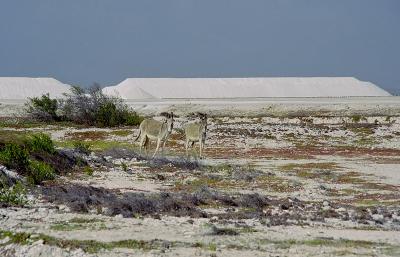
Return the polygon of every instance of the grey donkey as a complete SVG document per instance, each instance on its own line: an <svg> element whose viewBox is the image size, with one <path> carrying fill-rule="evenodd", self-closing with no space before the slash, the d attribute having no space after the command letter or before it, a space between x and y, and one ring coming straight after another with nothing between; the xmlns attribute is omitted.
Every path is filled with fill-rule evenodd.
<svg viewBox="0 0 400 257"><path fill-rule="evenodd" d="M139 127L139 133L134 142L141 138L140 143L140 152L142 152L142 148L145 147L146 153L147 156L147 148L150 140L155 140L157 143L156 149L152 157L153 158L155 157L161 145L162 153L163 153L166 142L173 129L174 121L174 116L173 112L169 113L164 112L159 115L166 117L164 121L159 121L152 119L146 119L142 121Z"/></svg>
<svg viewBox="0 0 400 257"><path fill-rule="evenodd" d="M207 130L207 114L197 112L199 113L194 114L197 115L199 119L199 121L189 123L184 127L186 143L185 141L186 155L186 157L190 157L189 156L188 152L189 144L192 148L195 142L199 142L199 151L200 159L202 159L204 155L202 155L205 143Z"/></svg>

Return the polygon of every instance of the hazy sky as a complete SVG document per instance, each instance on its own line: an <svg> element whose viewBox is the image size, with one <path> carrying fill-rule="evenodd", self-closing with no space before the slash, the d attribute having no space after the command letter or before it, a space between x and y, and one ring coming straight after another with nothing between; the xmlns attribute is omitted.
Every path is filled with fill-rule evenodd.
<svg viewBox="0 0 400 257"><path fill-rule="evenodd" d="M371 81L392 92L400 93L400 0L174 0L0 0L0 76L51 76L69 84L89 85L95 81L105 85L115 84L128 77L226 77L261 76L354 76L362 80Z"/></svg>

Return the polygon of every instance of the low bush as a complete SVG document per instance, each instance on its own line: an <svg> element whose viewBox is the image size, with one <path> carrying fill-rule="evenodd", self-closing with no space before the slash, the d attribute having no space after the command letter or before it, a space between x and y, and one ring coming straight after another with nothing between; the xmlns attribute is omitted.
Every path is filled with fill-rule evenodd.
<svg viewBox="0 0 400 257"><path fill-rule="evenodd" d="M63 100L61 104L65 118L79 124L83 124L92 126L93 125L101 127L113 127L121 125L138 125L143 119L134 112L130 111L128 107L121 98L107 96L103 94L100 86L95 84L95 85L87 90L86 91L79 87L72 87L71 93L66 95L66 99Z"/></svg>
<svg viewBox="0 0 400 257"><path fill-rule="evenodd" d="M52 140L49 135L41 133L37 134L36 134L29 136L25 143L30 152L39 152L41 151L46 152L51 154L55 152L55 149L54 144Z"/></svg>
<svg viewBox="0 0 400 257"><path fill-rule="evenodd" d="M28 178L33 184L41 184L43 181L48 180L53 180L55 177L55 173L53 167L48 164L44 162L33 160L29 162L29 172L30 174Z"/></svg>
<svg viewBox="0 0 400 257"><path fill-rule="evenodd" d="M6 167L19 170L25 171L29 163L29 157L28 152L25 147L19 145L14 143L7 143L4 147L0 152L0 162L4 164Z"/></svg>
<svg viewBox="0 0 400 257"><path fill-rule="evenodd" d="M59 100L50 98L49 94L45 94L40 97L30 98L27 104L27 111L34 120L41 121L71 121L77 124L104 127L113 127L121 125L125 125L132 126L139 125L143 118L136 113L130 110L121 98L108 96L102 93L102 88L96 84L87 90L85 90L77 86L72 86L70 94L65 94L65 98Z"/></svg>
<svg viewBox="0 0 400 257"><path fill-rule="evenodd" d="M135 126L140 125L140 124L144 119L143 117L139 115L135 112L126 112L124 116L124 125L131 126Z"/></svg>
<svg viewBox="0 0 400 257"><path fill-rule="evenodd" d="M31 117L36 120L45 121L57 121L61 118L57 115L58 106L58 102L56 99L52 99L48 93L44 94L40 97L29 98L29 100L27 104L26 104L28 115L29 113Z"/></svg>
<svg viewBox="0 0 400 257"><path fill-rule="evenodd" d="M0 189L0 206L2 205L21 206L25 205L27 203L26 190L24 186L20 183L16 183L16 184L10 187L6 186Z"/></svg>

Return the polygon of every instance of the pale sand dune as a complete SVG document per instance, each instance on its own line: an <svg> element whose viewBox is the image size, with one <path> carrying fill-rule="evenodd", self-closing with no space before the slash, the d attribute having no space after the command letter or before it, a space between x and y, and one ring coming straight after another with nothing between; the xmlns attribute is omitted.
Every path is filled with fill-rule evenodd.
<svg viewBox="0 0 400 257"><path fill-rule="evenodd" d="M390 94L384 90L370 82L364 82L352 77L277 77L273 78L128 78L117 85L104 88L103 92L107 94L120 96L125 99L153 99L186 98L240 98L267 97L331 97L354 96L390 96Z"/></svg>
<svg viewBox="0 0 400 257"><path fill-rule="evenodd" d="M49 93L51 97L61 97L63 93L69 92L70 86L59 81L53 78L40 78L18 77L0 77L0 99L25 99L29 97L35 97L40 96L43 94Z"/></svg>

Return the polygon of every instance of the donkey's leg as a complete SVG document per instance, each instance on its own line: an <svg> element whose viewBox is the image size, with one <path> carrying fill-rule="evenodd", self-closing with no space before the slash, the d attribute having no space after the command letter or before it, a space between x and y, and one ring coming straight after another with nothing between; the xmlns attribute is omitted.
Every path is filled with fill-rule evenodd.
<svg viewBox="0 0 400 257"><path fill-rule="evenodd" d="M162 151L162 156L164 156L164 150L166 143L166 139L165 139L162 144L161 153Z"/></svg>
<svg viewBox="0 0 400 257"><path fill-rule="evenodd" d="M188 150L189 144L189 140L187 139L186 138L185 145L186 158L189 158Z"/></svg>
<svg viewBox="0 0 400 257"><path fill-rule="evenodd" d="M145 135L141 137L140 142L140 154L142 154L142 149L145 145L146 136Z"/></svg>
<svg viewBox="0 0 400 257"><path fill-rule="evenodd" d="M202 156L202 152L203 144L202 140L199 140L199 156L200 154L199 158L202 159L203 157Z"/></svg>
<svg viewBox="0 0 400 257"><path fill-rule="evenodd" d="M157 142L157 146L155 151L152 157L153 159L155 157L160 147L161 143L161 139L158 139Z"/></svg>

